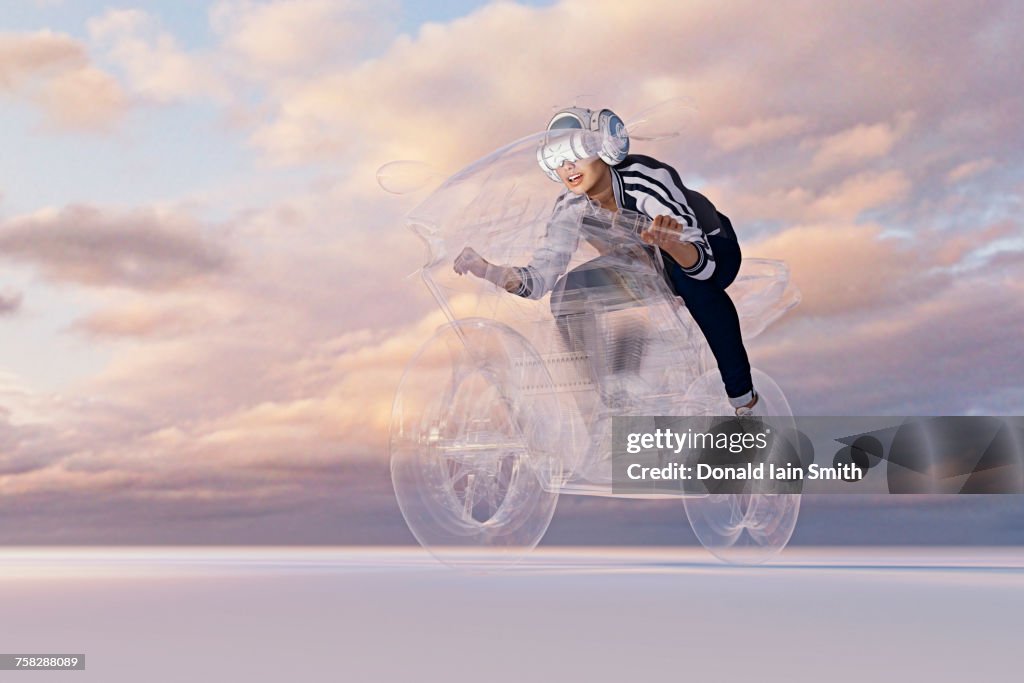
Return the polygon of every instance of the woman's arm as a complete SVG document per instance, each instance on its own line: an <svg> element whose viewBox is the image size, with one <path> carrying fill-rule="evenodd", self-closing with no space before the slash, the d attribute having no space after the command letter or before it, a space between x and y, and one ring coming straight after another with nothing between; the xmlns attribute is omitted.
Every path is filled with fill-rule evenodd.
<svg viewBox="0 0 1024 683"><path fill-rule="evenodd" d="M618 171L623 182L623 188L636 202L638 211L652 218L662 230L669 226L669 234L659 235L657 229L651 233L652 244L656 244L677 262L686 276L700 280L709 279L714 273L716 265L710 246L704 232L712 226L704 224L707 213L702 205L699 212L688 202L691 196L702 199L714 216L713 206L702 195L688 190L683 184L677 172L670 166L649 157L636 155L631 157L632 163ZM705 215L698 220L698 214Z"/></svg>
<svg viewBox="0 0 1024 683"><path fill-rule="evenodd" d="M660 215L655 218L650 227L641 234L641 238L644 242L658 247L668 253L683 269L691 269L696 266L700 258L699 246L691 242L682 242L682 225L673 217L666 215Z"/></svg>
<svg viewBox="0 0 1024 683"><path fill-rule="evenodd" d="M579 206L570 204L563 195L557 202L540 247L535 250L528 264L522 267L491 264L471 247L466 247L455 260L455 271L460 274L468 272L485 279L513 294L526 298L539 299L552 289L560 276L565 273L572 256L578 245L579 235Z"/></svg>
<svg viewBox="0 0 1024 683"><path fill-rule="evenodd" d="M492 264L485 259L471 247L465 247L454 262L454 271L460 275L469 272L476 276L487 280L511 293L516 293L523 288L523 281L517 268Z"/></svg>

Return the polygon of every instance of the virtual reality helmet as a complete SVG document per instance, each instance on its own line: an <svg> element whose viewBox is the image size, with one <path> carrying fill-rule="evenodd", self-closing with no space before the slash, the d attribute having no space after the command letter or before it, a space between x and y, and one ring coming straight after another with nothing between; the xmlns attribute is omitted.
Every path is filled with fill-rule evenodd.
<svg viewBox="0 0 1024 683"><path fill-rule="evenodd" d="M620 117L610 110L606 109L595 111L583 108L572 107L560 110L552 118L547 127L548 133L538 148L537 159L542 170L555 182L561 182L556 171L565 161L574 162L595 156L613 166L621 162L628 154L629 146L628 134Z"/></svg>

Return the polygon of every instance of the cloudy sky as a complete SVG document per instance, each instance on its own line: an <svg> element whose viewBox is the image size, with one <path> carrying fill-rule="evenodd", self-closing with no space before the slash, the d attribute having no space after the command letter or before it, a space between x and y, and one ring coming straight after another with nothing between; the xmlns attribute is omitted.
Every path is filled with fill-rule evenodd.
<svg viewBox="0 0 1024 683"><path fill-rule="evenodd" d="M690 96L699 110L681 137L640 150L667 160L733 219L748 255L785 259L805 297L801 306L749 346L753 362L777 379L800 414L1024 414L1024 233L1022 229L1024 95L1018 86L1024 6L1016 2L779 3L690 1L509 3L293 0L137 3L43 0L6 6L0 25L0 511L6 521L0 540L163 540L162 529L174 528L177 540L259 540L262 528L311 540L336 538L339 525L370 541L376 510L394 511L384 464L390 405L403 365L440 320L434 305L415 277L425 253L400 220L416 198L387 196L375 185L374 170L393 159L423 159L451 171L544 125L552 107L586 94L628 116L671 97Z"/></svg>

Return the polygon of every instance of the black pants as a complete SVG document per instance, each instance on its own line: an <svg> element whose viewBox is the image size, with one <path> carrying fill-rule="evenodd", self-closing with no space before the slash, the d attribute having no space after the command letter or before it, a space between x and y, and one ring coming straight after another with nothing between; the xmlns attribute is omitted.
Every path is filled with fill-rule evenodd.
<svg viewBox="0 0 1024 683"><path fill-rule="evenodd" d="M731 299L725 290L735 280L741 261L741 251L737 240L710 234L707 238L715 259L715 271L708 280L699 280L686 276L674 261L665 258L668 274L676 291L683 299L688 309L707 340L718 365L728 396L734 398L743 396L752 390L751 368L742 339L738 314Z"/></svg>

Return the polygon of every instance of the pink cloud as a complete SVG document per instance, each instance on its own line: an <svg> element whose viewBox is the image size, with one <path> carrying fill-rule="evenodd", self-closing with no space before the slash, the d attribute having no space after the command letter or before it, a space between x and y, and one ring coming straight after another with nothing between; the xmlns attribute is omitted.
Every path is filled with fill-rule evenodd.
<svg viewBox="0 0 1024 683"><path fill-rule="evenodd" d="M757 342L751 352L753 364L770 370L776 379L784 382L795 408L807 414L924 414L949 415L973 413L992 414L1018 414L1024 406L1019 384L1024 372L1018 341L1011 332L1024 324L1024 307L1019 302L1024 289L1019 285L1023 261L1001 267L1000 276L992 277L992 265L945 280L943 284L901 299L897 305L883 315L873 315L870 308L830 319L827 325L799 324Z"/></svg>
<svg viewBox="0 0 1024 683"><path fill-rule="evenodd" d="M186 284L194 279L220 271L226 266L226 257L221 247L200 235L198 228L182 217L144 210L132 212L104 211L93 206L68 206L60 211L44 210L36 214L13 218L0 225L0 257L36 265L51 278L96 286L119 286L148 289L159 289Z"/></svg>
<svg viewBox="0 0 1024 683"><path fill-rule="evenodd" d="M215 96L223 87L218 73L210 68L206 56L186 52L171 33L161 29L157 21L145 12L137 9L110 9L104 14L89 21L87 26L92 42L104 50L108 59L119 66L134 94L143 98L159 102L168 102L195 96Z"/></svg>
<svg viewBox="0 0 1024 683"><path fill-rule="evenodd" d="M878 208L894 203L907 197L911 189L911 184L904 172L899 169L881 172L866 172L857 174L842 181L837 187L831 188L821 195L813 199L807 209L807 216L813 219L829 219L852 220L869 210Z"/></svg>
<svg viewBox="0 0 1024 683"><path fill-rule="evenodd" d="M0 316L12 315L20 309L22 302L23 296L21 292L13 291L0 291Z"/></svg>
<svg viewBox="0 0 1024 683"><path fill-rule="evenodd" d="M928 254L917 251L912 243L894 238L881 238L878 225L858 225L835 223L802 226L789 229L758 242L744 246L745 255L781 259L790 266L793 280L804 296L796 314L811 316L829 316L867 309L884 310L905 299L909 289L920 291L922 274L928 267Z"/></svg>
<svg viewBox="0 0 1024 683"><path fill-rule="evenodd" d="M182 303L168 305L154 300L150 296L147 300L115 305L89 314L75 321L71 326L70 330L95 338L121 338L130 337L139 338L180 337L193 333L203 325L210 323L213 316L209 302L198 300L189 305Z"/></svg>
<svg viewBox="0 0 1024 683"><path fill-rule="evenodd" d="M958 165L949 171L946 176L946 183L952 185L985 172L996 166L995 160L990 157L968 161Z"/></svg>
<svg viewBox="0 0 1024 683"><path fill-rule="evenodd" d="M32 33L0 33L0 92L27 101L43 110L48 124L58 129L79 130L100 130L108 128L121 116L126 108L126 97L117 82L109 75L92 64L84 46L69 36L49 31L39 31Z"/></svg>
<svg viewBox="0 0 1024 683"><path fill-rule="evenodd" d="M87 22L91 41L103 50L108 60L116 64L135 96L151 101L164 103L195 98L209 98L225 108L231 122L247 121L258 112L248 111L254 83L271 97L286 96L295 80L310 79L313 75L349 66L365 46L390 39L393 3L368 4L327 0L275 0L267 3L247 0L220 0L209 8L209 24L216 41L211 47L187 50L157 18L141 9L111 9Z"/></svg>
<svg viewBox="0 0 1024 683"><path fill-rule="evenodd" d="M403 145L430 159L451 157L453 151L481 152L494 142L544 125L536 103L563 103L584 91L628 114L652 105L652 99L682 94L695 95L704 120L713 123L727 146L744 126L755 125L743 135L780 134L803 119L828 141L819 163L855 162L861 152L877 159L901 135L906 124L894 111L931 111L954 96L971 46L957 37L984 27L988 14L950 10L937 17L932 33L950 39L909 43L903 31L874 32L870 43L848 26L864 23L898 26L925 10L922 4L878 11L852 5L819 12L810 20L803 5L778 4L767 18L754 2L721 7L698 3L652 2L623 11L609 5L567 1L542 9L505 4L489 5L456 22L425 26L416 36L399 38L384 54L357 67L296 83L279 102L274 121L256 131L254 141L277 158L293 162L321 159L344 148L348 137L334 131L342 129ZM557 50L560 28L569 25L595 42L631 44L630 58L611 52L588 55L592 68L580 70L577 60L561 58ZM460 126L458 139L449 138L451 111L472 111L485 98L490 111L503 111L501 121L485 118L470 130ZM837 73L845 93L857 93L836 107ZM776 114L767 117L762 110L770 107ZM532 49L522 49L527 35Z"/></svg>
<svg viewBox="0 0 1024 683"><path fill-rule="evenodd" d="M42 31L32 34L17 34L7 33L0 35L0 82L7 88L13 87L17 82L30 76L35 72L81 64L85 59L85 54L81 44L67 36L46 31Z"/></svg>
<svg viewBox="0 0 1024 683"><path fill-rule="evenodd" d="M794 115L787 115L769 118L760 118L743 125L718 127L712 132L712 140L720 148L727 151L733 151L743 148L760 145L791 137L803 131L807 126L808 122L806 117Z"/></svg>
<svg viewBox="0 0 1024 683"><path fill-rule="evenodd" d="M853 222L868 211L898 204L910 194L913 188L910 181L902 170L895 169L881 172L870 171L858 172L822 186L820 191L801 186L784 186L785 176L776 179L771 190L756 186L748 188L710 188L710 195L721 210L731 216L738 226L753 221L777 220L792 224L820 222Z"/></svg>
<svg viewBox="0 0 1024 683"><path fill-rule="evenodd" d="M370 40L388 40L386 17L398 11L392 2L376 3L372 6L357 2L328 0L275 0L259 3L248 0L221 0L210 9L211 24L222 40L221 50L252 74L270 78L275 74L308 73L350 62Z"/></svg>
<svg viewBox="0 0 1024 683"><path fill-rule="evenodd" d="M898 115L894 124L882 123L870 125L860 125L832 134L821 141L811 163L813 167L820 170L842 165L855 164L889 154L898 140L908 132L914 119L914 115L906 112Z"/></svg>
<svg viewBox="0 0 1024 683"><path fill-rule="evenodd" d="M1005 220L989 225L951 235L936 231L926 236L925 240L934 254L935 264L943 266L951 266L961 262L967 254L984 248L1005 238L1021 235L1021 230L1018 224L1009 220Z"/></svg>
<svg viewBox="0 0 1024 683"><path fill-rule="evenodd" d="M127 375L111 369L104 380L91 382L88 401L35 397L0 381L0 403L46 403L45 418L28 425L12 424L0 408L0 443L8 455L1 473L8 493L23 499L63 491L71 495L130 496L154 504L160 501L223 504L248 496L249 501L292 500L306 490L300 482L353 461L379 461L386 451L392 399L404 364L441 319L437 312L405 330L352 333L297 353L280 343L268 344L263 381L245 386L223 381L233 373L259 367L250 355L232 368L214 374L214 361L223 366L227 356L213 349L206 360L179 343L169 342L125 350L137 360L120 362ZM175 361L195 366L198 372L168 372ZM225 330L212 330L202 345L223 334ZM145 391L148 383L160 383L159 391ZM180 399L190 396L194 399L183 406ZM31 413L19 408L23 420Z"/></svg>

